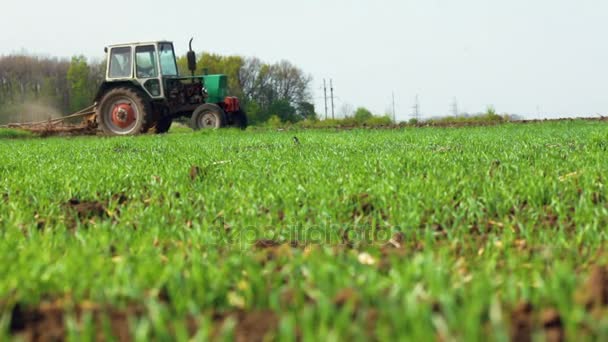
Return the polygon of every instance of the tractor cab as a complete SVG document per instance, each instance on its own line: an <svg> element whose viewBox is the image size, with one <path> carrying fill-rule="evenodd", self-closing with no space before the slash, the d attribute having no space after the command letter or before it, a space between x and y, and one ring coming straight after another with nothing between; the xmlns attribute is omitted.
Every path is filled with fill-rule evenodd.
<svg viewBox="0 0 608 342"><path fill-rule="evenodd" d="M166 80L187 80L193 83L204 83L203 77L180 77L177 66L173 43L166 41L158 41L160 42L134 43L117 45L113 45L106 48L107 58L107 65L106 82L137 82L146 92L152 99L160 99L165 98L168 92Z"/></svg>
<svg viewBox="0 0 608 342"><path fill-rule="evenodd" d="M168 41L147 42L113 45L106 47L107 63L105 80L99 89L95 100L98 105L97 121L103 130L109 133L121 135L142 133L154 128L161 133L167 130L173 119L183 116L191 116L191 125L194 129L209 128L218 128L231 125L243 128L247 125L246 117L237 98L228 96L228 83L226 75L212 75L194 76L197 67L191 39L187 60L191 76L180 76L173 43ZM113 95L108 101L108 94Z"/></svg>

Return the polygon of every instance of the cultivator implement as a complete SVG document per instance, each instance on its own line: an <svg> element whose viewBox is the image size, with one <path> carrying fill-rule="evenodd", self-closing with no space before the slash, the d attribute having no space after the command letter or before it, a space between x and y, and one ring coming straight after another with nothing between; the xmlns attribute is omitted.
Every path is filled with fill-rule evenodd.
<svg viewBox="0 0 608 342"><path fill-rule="evenodd" d="M95 105L91 105L73 114L64 117L35 122L23 123L14 123L2 126L0 128L10 128L24 130L43 136L56 135L89 135L96 134L97 130Z"/></svg>

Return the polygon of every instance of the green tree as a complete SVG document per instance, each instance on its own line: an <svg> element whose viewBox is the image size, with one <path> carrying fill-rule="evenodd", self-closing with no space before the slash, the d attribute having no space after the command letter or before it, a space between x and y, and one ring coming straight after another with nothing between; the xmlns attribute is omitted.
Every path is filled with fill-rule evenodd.
<svg viewBox="0 0 608 342"><path fill-rule="evenodd" d="M91 104L92 95L88 84L90 71L86 58L83 56L76 56L72 58L67 74L69 98L70 97L69 105L70 111L75 112Z"/></svg>
<svg viewBox="0 0 608 342"><path fill-rule="evenodd" d="M269 119L267 113L263 111L260 105L255 101L248 101L245 105L245 109L250 124L260 124L265 122Z"/></svg>
<svg viewBox="0 0 608 342"><path fill-rule="evenodd" d="M267 124L270 127L277 128L281 126L282 122L282 121L277 115L273 115L268 119Z"/></svg>
<svg viewBox="0 0 608 342"><path fill-rule="evenodd" d="M486 112L485 114L489 116L496 116L497 114L497 112L494 106L493 105L489 105L486 110Z"/></svg>
<svg viewBox="0 0 608 342"><path fill-rule="evenodd" d="M294 123L301 120L296 114L296 109L286 100L277 100L272 103L268 111L270 115L275 115L279 117L282 122L289 122Z"/></svg>
<svg viewBox="0 0 608 342"><path fill-rule="evenodd" d="M314 107L310 102L310 85L312 78L294 65L287 61L283 61L273 64L265 63L257 58L246 58L239 56L225 56L203 52L197 62L197 74L225 74L228 78L228 91L230 95L239 97L248 115L251 124L266 122L272 115L276 115L284 122L295 122L305 119L312 119L316 118ZM176 61L181 74L187 74L187 58L183 56Z"/></svg>
<svg viewBox="0 0 608 342"><path fill-rule="evenodd" d="M367 109L363 107L360 107L355 111L354 116L355 120L358 122L362 123L369 119L373 117L373 114Z"/></svg>
<svg viewBox="0 0 608 342"><path fill-rule="evenodd" d="M317 119L317 113L316 115L314 104L304 101L299 103L298 104L297 111L297 115L301 117L302 119L315 120Z"/></svg>
<svg viewBox="0 0 608 342"><path fill-rule="evenodd" d="M239 76L241 69L245 63L241 56L226 56L204 52L203 52L198 59L197 64L197 69L195 72L196 75L212 74L225 74L228 78L228 88L230 96L236 96L242 99L244 96ZM190 75L188 68L186 55L181 57L177 58L178 69L181 75Z"/></svg>

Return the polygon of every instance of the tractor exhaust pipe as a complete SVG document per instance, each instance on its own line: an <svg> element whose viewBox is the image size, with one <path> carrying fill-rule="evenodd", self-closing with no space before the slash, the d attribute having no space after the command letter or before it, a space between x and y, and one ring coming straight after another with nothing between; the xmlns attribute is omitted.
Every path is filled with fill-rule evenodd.
<svg viewBox="0 0 608 342"><path fill-rule="evenodd" d="M193 50L192 47L192 43L194 38L191 38L189 42L189 50L187 54L188 68L190 71L192 76L194 77L197 67L196 54Z"/></svg>

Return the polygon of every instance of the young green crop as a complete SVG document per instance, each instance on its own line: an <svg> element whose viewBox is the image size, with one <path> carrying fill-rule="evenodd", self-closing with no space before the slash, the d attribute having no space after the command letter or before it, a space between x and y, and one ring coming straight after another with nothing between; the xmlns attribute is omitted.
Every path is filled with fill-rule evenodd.
<svg viewBox="0 0 608 342"><path fill-rule="evenodd" d="M562 122L554 123L454 129L254 132L222 131L120 138L97 137L2 140L0 146L0 300L4 303L3 334L12 335L8 322L14 302L32 308L44 301L69 298L74 304L91 302L116 308L140 305L145 312L131 316L131 334L139 339L189 338L188 322L195 321L196 339L235 337L247 325L238 319L219 322L212 313L272 312L276 321L266 333L281 340L293 340L297 334L305 340L347 339L428 340L437 338L462 340L507 339L513 334L512 314L519 302L531 303L535 315L552 308L558 311L568 338L574 339L585 331L589 338L608 338L608 319L598 319L577 299L592 266L606 264L605 246L608 217L605 181L608 130L602 122ZM95 336L96 324L74 317L67 331L74 340ZM533 325L534 336L543 336L542 325Z"/></svg>

